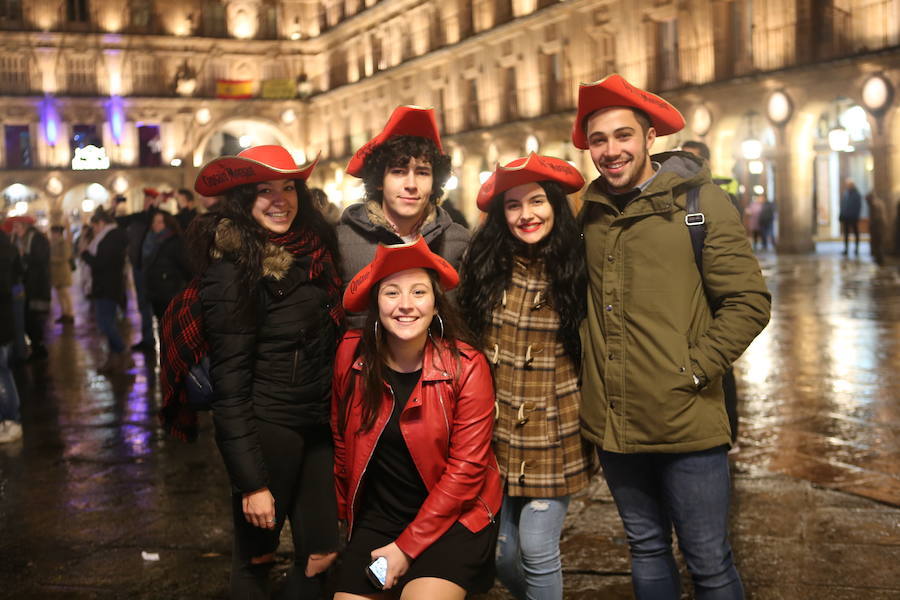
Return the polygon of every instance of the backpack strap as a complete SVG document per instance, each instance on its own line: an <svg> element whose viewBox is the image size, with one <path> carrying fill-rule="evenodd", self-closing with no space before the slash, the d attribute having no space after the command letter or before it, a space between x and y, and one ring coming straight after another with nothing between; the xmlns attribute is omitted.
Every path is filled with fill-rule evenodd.
<svg viewBox="0 0 900 600"><path fill-rule="evenodd" d="M705 216L700 210L699 204L700 188L698 185L688 189L687 196L685 222L688 228L693 249L696 266L702 277L702 253L705 242L706 233Z"/></svg>

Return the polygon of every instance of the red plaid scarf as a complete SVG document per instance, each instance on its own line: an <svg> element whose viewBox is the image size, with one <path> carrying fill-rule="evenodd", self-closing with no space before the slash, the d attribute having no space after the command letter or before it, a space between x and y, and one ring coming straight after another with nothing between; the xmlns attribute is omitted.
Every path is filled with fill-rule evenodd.
<svg viewBox="0 0 900 600"><path fill-rule="evenodd" d="M198 421L196 412L188 407L185 378L190 368L208 354L209 350L203 331L202 308L199 290L199 278L194 278L183 291L174 298L167 307L161 325L161 352L160 377L163 405L159 412L159 419L164 429L173 436L184 441L195 441L198 431ZM341 282L331 254L316 235L308 231L301 233L290 231L281 235L270 235L269 240L297 256L309 255L311 259L308 275L310 282L320 278L331 299L330 316L340 328L344 315L341 299Z"/></svg>

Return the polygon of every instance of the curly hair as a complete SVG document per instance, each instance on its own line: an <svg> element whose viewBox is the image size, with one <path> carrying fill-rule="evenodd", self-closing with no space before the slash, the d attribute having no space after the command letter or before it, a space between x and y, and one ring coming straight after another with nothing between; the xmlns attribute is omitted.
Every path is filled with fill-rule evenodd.
<svg viewBox="0 0 900 600"><path fill-rule="evenodd" d="M503 195L498 195L492 199L486 220L473 236L460 268L460 286L456 299L479 348L483 348L484 336L491 323L493 311L511 282L515 255L536 257L543 260L549 280L548 295L550 305L559 315L560 323L557 338L576 365L580 364L581 347L579 336L579 325L586 313L587 274L583 243L577 222L562 188L554 182L543 181L538 184L544 189L554 213L554 226L547 236L532 247L515 238L510 231L505 218Z"/></svg>
<svg viewBox="0 0 900 600"><path fill-rule="evenodd" d="M433 183L429 201L436 204L443 194L443 187L451 174L451 161L449 156L441 152L432 140L418 136L395 136L375 148L365 160L362 176L367 199L380 202L382 198L382 189L385 173L388 168L398 166L406 166L412 158L425 159L432 167Z"/></svg>
<svg viewBox="0 0 900 600"><path fill-rule="evenodd" d="M257 184L252 183L234 187L225 192L215 211L202 214L193 219L188 229L188 245L193 265L197 273L202 273L213 260L211 253L215 241L216 229L220 221L226 218L231 220L241 239L240 254L231 257L238 268L238 282L240 289L255 290L263 276L262 269L265 248L270 232L256 221L252 215L252 210L257 198ZM309 231L318 237L337 263L339 259L338 245L335 230L315 208L308 188L304 180L293 180L297 191L298 211L290 227L292 231ZM246 302L240 309L249 309L254 297L241 298Z"/></svg>

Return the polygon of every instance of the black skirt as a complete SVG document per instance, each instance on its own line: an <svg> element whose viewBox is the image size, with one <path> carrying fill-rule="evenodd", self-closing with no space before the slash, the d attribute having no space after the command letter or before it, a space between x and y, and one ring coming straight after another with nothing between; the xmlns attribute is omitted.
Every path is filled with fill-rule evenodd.
<svg viewBox="0 0 900 600"><path fill-rule="evenodd" d="M496 521L474 534L458 521L442 536L412 561L409 569L394 589L399 591L408 583L418 578L431 577L447 580L463 588L470 594L487 592L493 585L495 574L494 564L496 543L500 524ZM338 571L336 591L360 595L379 592L366 576L365 570L371 562L371 551L389 544L395 540L397 536L379 532L359 525L354 532L342 555Z"/></svg>

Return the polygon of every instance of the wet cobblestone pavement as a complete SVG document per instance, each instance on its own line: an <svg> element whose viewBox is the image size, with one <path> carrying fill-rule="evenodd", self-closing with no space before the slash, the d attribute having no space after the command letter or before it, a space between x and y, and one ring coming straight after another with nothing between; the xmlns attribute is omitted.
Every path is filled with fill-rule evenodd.
<svg viewBox="0 0 900 600"><path fill-rule="evenodd" d="M733 546L749 599L900 599L900 272L897 266L878 268L866 259L842 259L837 246L823 245L816 256L760 258L774 298L772 322L735 366L742 400L740 450L734 457ZM81 312L74 327L52 326L49 361L24 367L16 372L23 401L24 440L0 446L0 598L224 598L230 563L230 517L227 479L212 438L209 417L204 414L199 442L189 445L164 437L154 417L159 403L154 360L135 355L137 364L128 375L107 378L96 373L104 352L92 324ZM563 537L566 599L631 599L627 548L615 508L601 478L585 494L573 500ZM497 587L486 598L500 600L509 597ZM290 545L286 538L279 564L284 568Z"/></svg>

